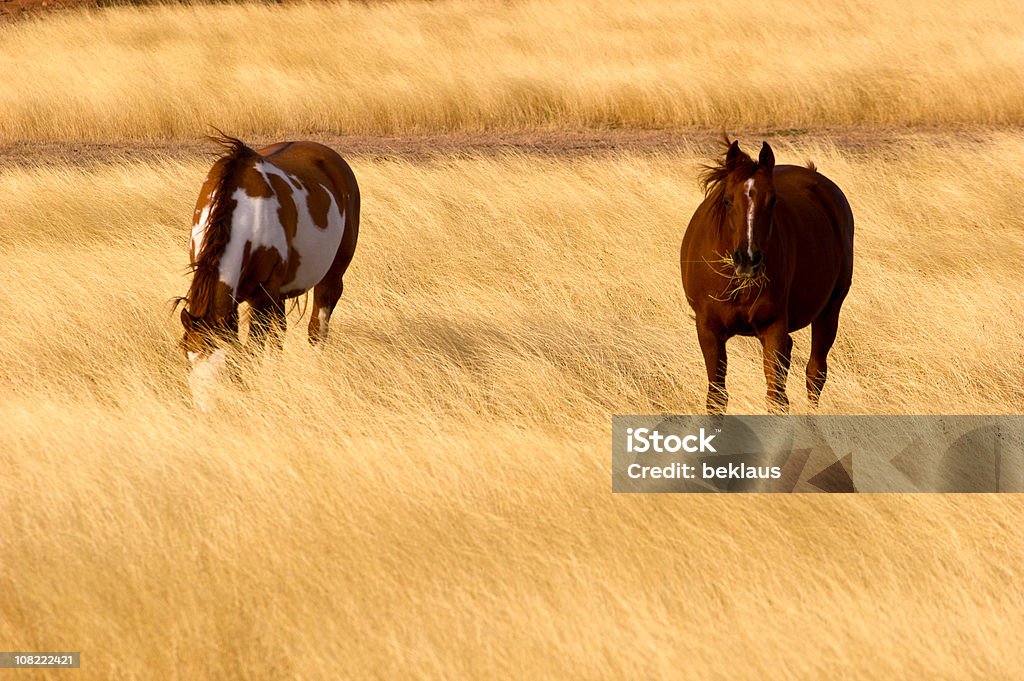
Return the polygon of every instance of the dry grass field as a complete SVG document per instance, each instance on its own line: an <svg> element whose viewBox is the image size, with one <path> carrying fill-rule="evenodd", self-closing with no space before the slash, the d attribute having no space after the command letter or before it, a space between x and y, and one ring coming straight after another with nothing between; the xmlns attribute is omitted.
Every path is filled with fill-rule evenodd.
<svg viewBox="0 0 1024 681"><path fill-rule="evenodd" d="M0 650L81 650L81 671L9 673L20 678L143 679L767 679L1018 679L1024 676L1023 497L1016 495L612 495L609 418L615 413L698 412L704 403L704 369L679 281L677 248L698 201L697 165L718 149L700 144L708 129L767 128L780 163L812 160L847 192L857 218L856 268L822 402L824 414L1024 413L1024 219L1024 79L1023 8L1010 2L613 3L445 2L153 7L39 17L0 25L0 639ZM260 144L286 136L364 135L350 160L364 192L360 244L325 348L308 346L300 302L284 346L245 372L245 387L224 386L211 416L192 410L169 299L186 291L188 220L209 161L195 152L210 123ZM764 413L764 384L757 341L736 338L729 346L731 413ZM545 153L459 152L459 135L542 136ZM558 136L582 129L631 143L626 151L557 150ZM790 395L796 413L808 411L800 376L810 345L807 331L796 333ZM643 137L608 125L679 140L643 150ZM422 140L444 140L444 153L424 153Z"/></svg>
<svg viewBox="0 0 1024 681"><path fill-rule="evenodd" d="M797 3L785 0L701 2L470 2L468 1L171 7L70 14L0 25L0 141L27 139L102 139L192 137L211 126L272 136L284 131L376 133L603 126L817 127L823 125L961 124L1024 124L1024 47L1018 27L1024 23L1024 5L1009 0L909 2L811 0Z"/></svg>
<svg viewBox="0 0 1024 681"><path fill-rule="evenodd" d="M700 410L704 387L702 363L678 282L677 245L698 194L693 153L562 159L509 155L418 163L353 159L364 193L363 237L328 347L310 349L296 310L283 353L267 356L244 390L229 388L215 418L191 411L168 298L183 291L187 220L205 161L11 169L0 172L0 415L0 538L2 542L0 639L7 648L85 650L83 678L766 678L1013 678L1024 666L1016 632L1024 623L1020 567L1022 501L1018 497L734 498L613 497L609 490L609 414ZM856 282L844 315L822 408L835 413L1020 413L1022 402L1020 263L1024 255L1015 190L1024 183L1024 137L998 133L982 144L918 142L888 153L848 154L829 146L777 145L780 159L812 159L847 190L859 218ZM731 344L732 411L763 413L763 382L755 340ZM806 362L808 335L796 334L796 362ZM797 412L807 408L797 379L791 392Z"/></svg>

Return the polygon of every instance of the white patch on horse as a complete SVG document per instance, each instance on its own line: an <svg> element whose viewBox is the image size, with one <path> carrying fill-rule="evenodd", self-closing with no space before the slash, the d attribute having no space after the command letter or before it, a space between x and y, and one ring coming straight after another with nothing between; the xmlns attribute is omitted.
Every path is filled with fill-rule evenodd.
<svg viewBox="0 0 1024 681"><path fill-rule="evenodd" d="M192 227L190 241L190 256L193 261L197 258L201 249L207 226L213 200L212 193L210 199L203 208L197 221Z"/></svg>
<svg viewBox="0 0 1024 681"><path fill-rule="evenodd" d="M283 282L281 289L282 293L304 292L312 288L324 278L333 263L344 234L344 212L340 211L333 193L325 187L321 186L330 199L327 215L327 226L323 229L317 226L311 214L308 199L310 191L278 168L269 163L263 163L263 168L267 174L275 175L283 179L292 190L292 198L296 208L297 219L296 232L291 247L300 257L299 266L292 281Z"/></svg>
<svg viewBox="0 0 1024 681"><path fill-rule="evenodd" d="M329 319L328 310L321 308L318 313L318 317L320 325L319 338L325 341L328 335Z"/></svg>
<svg viewBox="0 0 1024 681"><path fill-rule="evenodd" d="M220 280L229 286L233 294L237 291L246 244L251 244L250 249L255 250L261 247L276 250L283 261L287 263L288 253L287 237L279 218L280 203L276 195L268 198L249 196L243 188L238 188L232 196L236 204L231 216L231 230L229 239L220 260ZM264 162L257 162L254 167L267 181L267 175L263 168Z"/></svg>
<svg viewBox="0 0 1024 681"><path fill-rule="evenodd" d="M748 256L753 260L753 239L754 207L754 202L752 198L754 179L751 178L746 181L745 186L747 201L747 223L748 251Z"/></svg>
<svg viewBox="0 0 1024 681"><path fill-rule="evenodd" d="M194 353L189 353L189 357L193 362L193 366L188 376L188 382L196 408L203 412L208 412L212 406L215 389L225 372L227 361L227 351L220 347L208 356L197 360L193 359Z"/></svg>

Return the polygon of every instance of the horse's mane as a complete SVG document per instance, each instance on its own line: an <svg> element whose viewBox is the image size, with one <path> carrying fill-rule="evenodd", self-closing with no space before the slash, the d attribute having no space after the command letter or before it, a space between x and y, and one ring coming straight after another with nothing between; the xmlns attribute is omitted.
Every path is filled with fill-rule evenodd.
<svg viewBox="0 0 1024 681"><path fill-rule="evenodd" d="M752 177L758 168L758 163L751 158L745 151L739 150L737 156L730 166L727 162L727 154L732 143L727 134L723 133L721 142L724 148L721 156L709 164L702 164L699 179L700 184L705 194L705 199L709 201L713 218L716 225L720 225L724 212L723 196L727 178L735 174L737 181L743 182Z"/></svg>
<svg viewBox="0 0 1024 681"><path fill-rule="evenodd" d="M204 317L213 301L213 296L219 276L219 264L230 237L230 227L231 184L245 161L257 154L241 140L218 131L217 135L208 138L219 146L222 152L214 165L215 173L219 168L219 176L211 195L210 209L200 251L196 254L191 267L193 278L187 295L177 301L185 303L190 315L200 318Z"/></svg>

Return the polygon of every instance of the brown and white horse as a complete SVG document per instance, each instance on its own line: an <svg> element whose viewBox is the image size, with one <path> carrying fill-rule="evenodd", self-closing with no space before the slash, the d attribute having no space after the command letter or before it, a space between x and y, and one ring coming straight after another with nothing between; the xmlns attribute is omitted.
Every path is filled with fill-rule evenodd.
<svg viewBox="0 0 1024 681"><path fill-rule="evenodd" d="M254 151L236 138L222 136L215 139L225 150L208 174L194 211L190 245L190 257L193 277L180 318L185 331L181 344L190 362L190 382L200 407L204 406L195 385L222 372L227 362L227 347L238 342L238 307L243 301L251 305L250 343L261 349L271 333L279 343L286 324L284 301L313 289L313 306L308 327L309 341L314 344L326 338L331 315L343 291L343 277L353 257L358 235L360 194L352 169L334 150L313 142L281 142Z"/></svg>
<svg viewBox="0 0 1024 681"><path fill-rule="evenodd" d="M768 399L771 411L788 411L785 387L792 347L791 332L811 324L811 350L806 372L806 390L812 406L816 406L827 376L827 356L836 338L840 311L852 283L854 218L845 194L811 164L806 167L776 164L772 148L764 142L756 162L726 137L726 153L721 160L706 167L702 178L706 195L690 221L681 246L681 274L686 297L695 314L698 339L706 365L708 388L706 407L710 414L726 410L726 341L734 335L756 336L762 344Z"/></svg>

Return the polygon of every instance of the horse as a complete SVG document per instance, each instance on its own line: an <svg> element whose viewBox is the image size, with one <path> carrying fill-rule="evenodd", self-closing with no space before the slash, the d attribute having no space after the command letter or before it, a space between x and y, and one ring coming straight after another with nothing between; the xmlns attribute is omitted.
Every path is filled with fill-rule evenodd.
<svg viewBox="0 0 1024 681"><path fill-rule="evenodd" d="M332 313L342 294L344 276L354 255L358 235L361 195L353 171L338 153L323 145L309 141L281 142L254 150L239 139L222 134L212 139L223 151L205 178L194 210L189 248L192 278L187 295L176 300L184 305L179 316L185 332L179 344L188 359L190 384L196 394L195 380L210 378L224 370L227 358L226 348L238 345L238 309L243 301L251 306L249 341L257 351L265 346L269 336L280 347L286 327L285 301L313 290L313 304L308 327L308 341L315 345L327 338Z"/></svg>
<svg viewBox="0 0 1024 681"><path fill-rule="evenodd" d="M706 368L708 384L706 409L709 414L724 414L729 400L725 384L727 364L726 341L734 336L757 336L762 346L769 410L773 413L788 413L789 405L785 387L792 349L791 332L812 325L811 355L806 368L806 390L812 408L817 408L827 374L827 357L837 335L840 311L851 286L854 260L854 218L849 202L836 184L817 171L810 161L807 166L775 165L774 151L764 141L756 162L725 135L725 155L703 168L700 178L705 197L692 216L681 243L681 276L687 302L694 311L697 335Z"/></svg>

